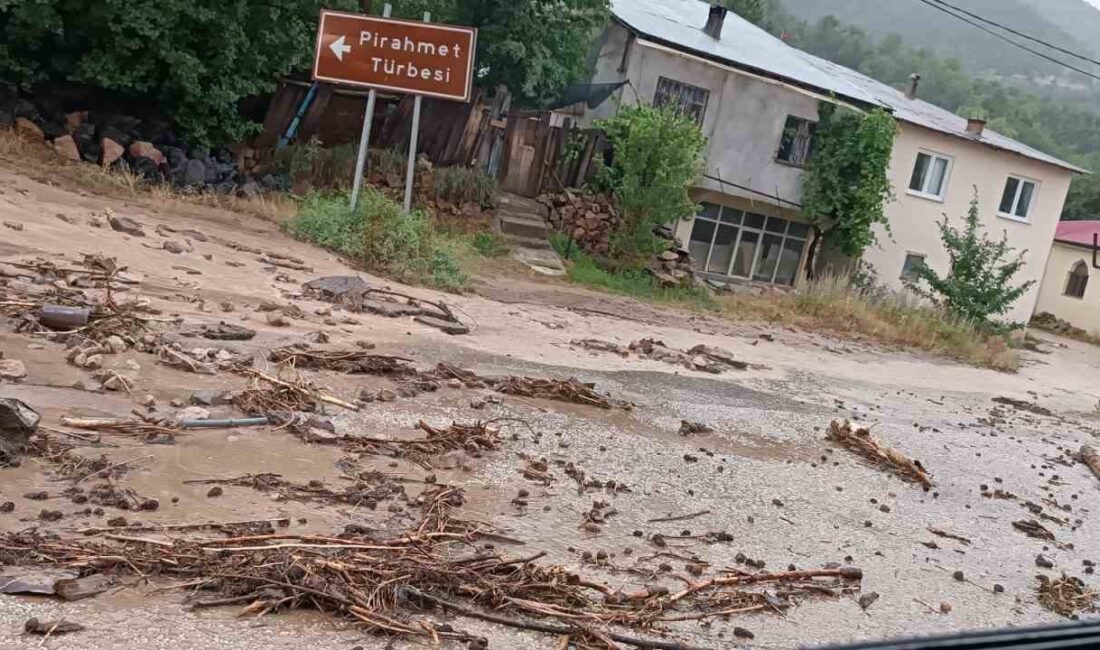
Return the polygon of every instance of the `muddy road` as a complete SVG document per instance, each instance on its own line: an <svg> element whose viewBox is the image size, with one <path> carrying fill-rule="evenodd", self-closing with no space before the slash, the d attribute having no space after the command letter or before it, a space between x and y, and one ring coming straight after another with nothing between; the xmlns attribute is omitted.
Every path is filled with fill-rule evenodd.
<svg viewBox="0 0 1100 650"><path fill-rule="evenodd" d="M863 580L814 589L780 580L726 605L687 599L663 619L612 630L703 647L780 648L1065 620L1040 601L1038 576L1074 576L1093 586L1092 560L1100 560L1100 481L1074 454L1100 432L1100 349L1047 336L1013 375L762 324L735 324L535 280L512 269L489 270L473 295L453 296L399 285L358 272L326 252L289 239L273 224L208 208L120 203L42 184L5 171L0 178L0 351L26 375L0 381L0 398L18 398L41 413L40 435L59 444L0 471L0 502L14 505L0 516L6 548L30 533L127 548L171 548L177 539L219 541L269 534L297 539L393 539L419 523L434 485L461 488L465 498L449 512L464 525L465 542L447 552L514 558L532 557L619 594L660 586L674 594L710 579L858 566ZM361 620L313 611L305 598L251 609L249 600L222 607L192 609L193 600L216 598L218 583L174 575L161 565L156 571L111 567L109 590L76 603L49 596L0 595L0 647L95 648L373 648L421 646L432 638L373 634ZM44 275L43 265L79 270L86 254L104 256L124 267L112 299L141 306L156 340L104 353L91 369L67 359L66 337L20 326L19 303L49 302L64 288L101 301L104 288L75 274ZM246 414L227 400L256 381L238 362L263 374L311 382L311 388L359 410L319 404L332 430L297 432L286 426L192 429L161 436L78 429L62 418L174 418L243 418ZM448 376L349 374L338 369L289 371L270 360L270 351L289 346L399 357L418 373L438 372L440 362L488 378L578 379L614 401L613 407L506 392L498 379L476 382ZM445 302L472 331L458 337L402 317L350 311L303 292L303 283L322 276L350 276L422 299ZM559 648L559 635L510 628L437 609L408 608L394 615L483 638L490 648ZM934 484L927 490L825 438L832 420L850 420L869 428L874 440L920 462ZM429 428L487 421L493 445L407 451ZM86 630L46 638L22 633L27 618L78 621ZM644 338L659 341L668 355L596 351L573 342L588 339L625 347ZM247 341L210 340L195 332L223 322L255 331ZM714 373L694 347L701 345L748 366ZM89 463L104 455L109 478L59 461L59 448ZM163 345L212 366L210 375L164 360ZM75 563L69 552L50 546L30 566ZM213 529L201 524L272 521L271 528ZM101 483L131 499L125 510L96 492ZM112 228L111 217L135 221L142 236ZM27 565L27 554L4 549L0 561ZM105 389L106 369L125 379L120 391ZM323 551L298 548L286 552L314 563ZM508 611L510 618L562 622L525 611ZM442 639L443 647L466 647L467 641ZM84 563L82 576L103 568Z"/></svg>

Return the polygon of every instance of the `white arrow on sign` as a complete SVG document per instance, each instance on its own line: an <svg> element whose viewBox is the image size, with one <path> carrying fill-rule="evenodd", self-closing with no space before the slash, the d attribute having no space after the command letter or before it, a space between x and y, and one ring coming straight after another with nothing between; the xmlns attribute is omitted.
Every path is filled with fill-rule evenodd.
<svg viewBox="0 0 1100 650"><path fill-rule="evenodd" d="M352 49L351 46L345 43L345 36L341 36L330 45L330 48L339 60L342 61L344 54L350 53Z"/></svg>

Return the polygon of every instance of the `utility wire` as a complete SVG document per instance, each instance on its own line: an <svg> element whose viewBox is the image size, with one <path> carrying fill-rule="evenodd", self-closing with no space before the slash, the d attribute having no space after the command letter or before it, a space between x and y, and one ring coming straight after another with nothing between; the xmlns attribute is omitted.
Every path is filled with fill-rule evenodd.
<svg viewBox="0 0 1100 650"><path fill-rule="evenodd" d="M997 38L1055 64L1082 74L1100 82L1100 76L1074 66L1013 40L1008 37L962 15L954 13L944 6L937 4L931 0L918 0L926 5L971 25Z"/></svg>
<svg viewBox="0 0 1100 650"><path fill-rule="evenodd" d="M1078 59L1096 65L1100 65L1100 61L1048 42L974 13L963 8L949 3L944 0L932 0L938 4L942 5L979 21L998 28L1015 35Z"/></svg>

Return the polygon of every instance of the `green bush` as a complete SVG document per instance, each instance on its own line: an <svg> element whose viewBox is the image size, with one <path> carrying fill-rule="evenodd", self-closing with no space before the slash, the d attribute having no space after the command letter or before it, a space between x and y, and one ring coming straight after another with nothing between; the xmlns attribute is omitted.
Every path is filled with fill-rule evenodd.
<svg viewBox="0 0 1100 650"><path fill-rule="evenodd" d="M490 258L501 257L509 253L509 248L504 242L500 236L492 232L481 232L474 235L471 240L471 244L474 250L481 256Z"/></svg>
<svg viewBox="0 0 1100 650"><path fill-rule="evenodd" d="M0 79L28 88L36 84L80 84L140 99L144 105L157 106L177 122L195 143L222 144L238 140L259 127L242 117L237 107L243 99L272 91L281 75L309 66L320 7L357 10L357 0L236 0L229 2L197 2L189 0L0 0Z"/></svg>
<svg viewBox="0 0 1100 650"><path fill-rule="evenodd" d="M700 174L705 138L694 120L671 109L640 105L622 109L615 117L597 122L597 126L605 131L613 149L612 162L606 170L607 178L623 216L622 227L612 235L610 255L615 262L625 267L640 268L654 254L664 249L668 244L652 233L654 226L670 224L695 214L698 208L688 193Z"/></svg>
<svg viewBox="0 0 1100 650"><path fill-rule="evenodd" d="M950 259L950 269L943 277L927 265L920 265L916 270L918 280L909 285L914 291L942 307L954 318L979 326L996 329L1006 328L1004 324L994 322L992 318L1006 314L1013 304L1034 285L1034 280L1013 287L1012 279L1024 266L1024 251L1012 258L1013 249L1008 245L1006 232L1000 240L990 240L981 229L979 222L978 200L976 195L972 202L962 230L951 227L946 216L939 225L942 241Z"/></svg>
<svg viewBox="0 0 1100 650"><path fill-rule="evenodd" d="M352 212L347 194L312 194L302 201L298 214L286 227L293 237L313 242L359 261L369 268L394 276L402 281L426 284L457 292L466 286L468 279L458 265L452 253L438 235L429 214L419 210L405 215L400 206L373 188L365 187L361 195L358 210Z"/></svg>
<svg viewBox="0 0 1100 650"><path fill-rule="evenodd" d="M479 170L460 166L438 167L433 170L433 187L436 198L458 204L470 202L476 203L487 210L496 207L499 196L499 187L496 179Z"/></svg>
<svg viewBox="0 0 1100 650"><path fill-rule="evenodd" d="M613 293L659 302L680 303L702 308L713 308L717 305L708 291L702 288L693 286L663 287L646 269L628 268L613 271L604 268L595 260L583 252L575 243L562 233L551 233L550 240L555 251L568 262L568 278L574 282Z"/></svg>

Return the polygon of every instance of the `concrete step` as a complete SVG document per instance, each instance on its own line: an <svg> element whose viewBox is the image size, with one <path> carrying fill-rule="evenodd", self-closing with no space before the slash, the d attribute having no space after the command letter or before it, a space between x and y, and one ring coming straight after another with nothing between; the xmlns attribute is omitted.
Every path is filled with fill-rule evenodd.
<svg viewBox="0 0 1100 650"><path fill-rule="evenodd" d="M497 214L497 229L502 235L529 239L547 239L551 231L547 223L543 220L537 217L502 214Z"/></svg>

